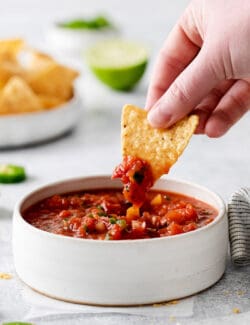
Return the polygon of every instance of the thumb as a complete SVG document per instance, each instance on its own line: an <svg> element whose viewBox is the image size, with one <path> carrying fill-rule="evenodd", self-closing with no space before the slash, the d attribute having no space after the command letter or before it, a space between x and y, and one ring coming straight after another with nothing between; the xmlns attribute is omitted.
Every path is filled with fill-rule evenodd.
<svg viewBox="0 0 250 325"><path fill-rule="evenodd" d="M209 92L217 85L220 80L208 60L206 55L202 54L202 49L198 55L174 81L168 89L149 111L148 116L148 121L153 127L164 128L169 127L192 111Z"/></svg>

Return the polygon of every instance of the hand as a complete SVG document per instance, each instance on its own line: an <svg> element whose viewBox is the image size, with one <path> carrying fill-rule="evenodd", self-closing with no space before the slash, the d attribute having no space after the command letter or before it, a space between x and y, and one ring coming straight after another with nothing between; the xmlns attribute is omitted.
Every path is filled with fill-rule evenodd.
<svg viewBox="0 0 250 325"><path fill-rule="evenodd" d="M168 127L189 113L195 113L199 115L200 121L195 133L204 133L211 137L218 137L222 135L248 111L250 104L250 0L193 0L171 32L158 56L147 96L146 109L150 110L147 118L153 127Z"/></svg>

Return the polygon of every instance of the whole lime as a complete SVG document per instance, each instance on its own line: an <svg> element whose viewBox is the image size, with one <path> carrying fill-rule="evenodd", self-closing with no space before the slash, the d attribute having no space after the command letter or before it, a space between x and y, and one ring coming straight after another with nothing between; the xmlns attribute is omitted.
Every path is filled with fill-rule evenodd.
<svg viewBox="0 0 250 325"><path fill-rule="evenodd" d="M134 87L144 74L148 60L148 53L145 47L137 43L123 40L107 40L98 43L89 49L86 56L88 65L98 79L110 87L117 90L128 90Z"/></svg>

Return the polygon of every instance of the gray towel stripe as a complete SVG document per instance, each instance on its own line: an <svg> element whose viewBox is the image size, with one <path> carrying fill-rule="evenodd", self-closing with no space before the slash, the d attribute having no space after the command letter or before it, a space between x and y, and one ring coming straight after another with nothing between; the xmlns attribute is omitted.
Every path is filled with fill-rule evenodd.
<svg viewBox="0 0 250 325"><path fill-rule="evenodd" d="M231 256L233 263L239 266L242 266L250 264L250 188L243 188L233 194L228 205L229 232Z"/></svg>

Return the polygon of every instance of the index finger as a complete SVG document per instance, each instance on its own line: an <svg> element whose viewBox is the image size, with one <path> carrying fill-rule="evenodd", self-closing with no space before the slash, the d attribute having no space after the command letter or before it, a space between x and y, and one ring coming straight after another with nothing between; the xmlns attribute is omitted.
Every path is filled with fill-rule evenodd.
<svg viewBox="0 0 250 325"><path fill-rule="evenodd" d="M165 92L176 78L195 57L199 51L202 41L192 23L189 16L189 9L186 12L171 32L164 44L157 58L148 91L146 103L146 109L150 110L151 108Z"/></svg>

